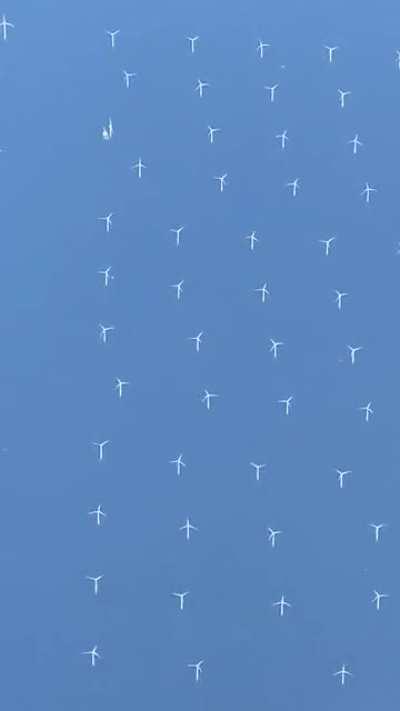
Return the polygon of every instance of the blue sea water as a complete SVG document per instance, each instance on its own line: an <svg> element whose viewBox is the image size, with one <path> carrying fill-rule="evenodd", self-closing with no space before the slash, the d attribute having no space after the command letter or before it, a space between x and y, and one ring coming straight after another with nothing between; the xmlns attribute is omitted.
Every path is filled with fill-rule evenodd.
<svg viewBox="0 0 400 711"><path fill-rule="evenodd" d="M316 2L174 2L60 4L37 0L0 9L14 25L0 44L0 159L2 232L0 390L0 564L2 704L10 711L103 711L114 708L277 711L398 710L398 524L399 280L398 123L400 76L395 54L400 45L398 4L388 1L380 5ZM100 528L87 513L101 504L107 515ZM94 669L82 653L96 645L101 656ZM291 605L281 618L273 604L283 593ZM180 528L188 517L198 529L188 542ZM205 387L218 394L208 412L201 400ZM374 589L389 595L378 613L372 602ZM105 289L99 271L111 265L115 279ZM344 664L352 673L343 688L334 673ZM105 345L99 339L99 323L115 326ZM104 575L97 598L85 576ZM110 440L100 464L92 441ZM187 664L205 659L199 684ZM180 478L170 461L182 453L186 466ZM377 189L368 205L360 194L366 182ZM101 130L112 116L113 140L102 141ZM182 613L171 592L189 590ZM120 400L114 387L117 376L130 382ZM275 361L269 351L271 337L284 342ZM266 281L271 295L264 305L255 290ZM352 367L346 345L364 346ZM282 531L273 550L267 538L269 526ZM146 166L141 181L130 167L141 157ZM348 142L357 132L363 144L355 157ZM377 546L370 523L386 522ZM335 289L349 293L340 312L335 303ZM271 43L262 61L256 52L258 39ZM129 90L123 85L123 69L137 73ZM374 413L367 424L359 408L371 401ZM201 100L194 88L199 78L210 84ZM301 184L295 199L285 184L297 177ZM340 490L335 469L352 470ZM277 401L294 395L290 417ZM255 230L259 239L253 253L244 237ZM200 353L188 338L204 330ZM328 258L319 239L336 238ZM214 178L227 172L227 187L222 194ZM265 463L259 483L249 462ZM287 129L289 141L283 152L276 135ZM279 84L273 105L263 87ZM179 249L170 229L184 225ZM352 91L341 110L337 89ZM106 30L121 29L112 50ZM180 302L170 285L185 280ZM324 45L339 45L331 65ZM210 145L206 126L222 128ZM113 212L111 232L98 218ZM186 36L200 35L193 55Z"/></svg>

